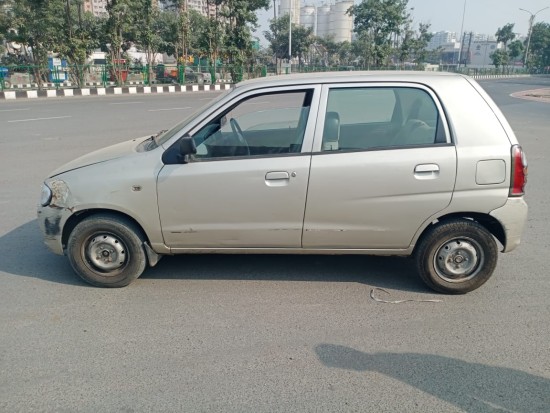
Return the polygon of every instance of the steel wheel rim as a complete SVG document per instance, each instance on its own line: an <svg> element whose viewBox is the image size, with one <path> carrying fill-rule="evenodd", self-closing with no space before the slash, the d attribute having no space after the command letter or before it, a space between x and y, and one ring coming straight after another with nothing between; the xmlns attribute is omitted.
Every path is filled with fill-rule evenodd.
<svg viewBox="0 0 550 413"><path fill-rule="evenodd" d="M485 255L481 246L478 242L470 238L464 237L456 237L441 244L434 255L433 262L435 271L440 278L451 283L458 283L468 281L475 277L482 267L485 260Z"/></svg>
<svg viewBox="0 0 550 413"><path fill-rule="evenodd" d="M128 250L122 239L110 233L98 233L89 237L83 248L83 253L86 261L93 269L102 273L108 276L113 276L119 274L121 269L126 266L130 258Z"/></svg>

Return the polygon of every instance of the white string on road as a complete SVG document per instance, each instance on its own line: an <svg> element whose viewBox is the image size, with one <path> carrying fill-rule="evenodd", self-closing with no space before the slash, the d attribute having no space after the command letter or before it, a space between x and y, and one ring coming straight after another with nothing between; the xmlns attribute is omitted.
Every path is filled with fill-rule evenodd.
<svg viewBox="0 0 550 413"><path fill-rule="evenodd" d="M117 102L115 103L109 103L109 105L117 105L134 104L141 104L144 102Z"/></svg>
<svg viewBox="0 0 550 413"><path fill-rule="evenodd" d="M375 301L383 303L396 304L398 304L408 302L423 302L438 303L443 302L443 300L437 299L409 299L395 300L391 300L381 299L375 296L375 291L381 291L389 295L391 293L385 289L378 287L376 287L371 289L370 293L370 297Z"/></svg>
<svg viewBox="0 0 550 413"><path fill-rule="evenodd" d="M147 110L150 112L165 111L178 110L182 110L191 109L191 107L182 107L180 108L167 108L157 109L153 109Z"/></svg>
<svg viewBox="0 0 550 413"><path fill-rule="evenodd" d="M60 116L58 117L37 118L27 119L14 120L6 121L9 123L24 122L35 121L44 120L61 119L66 118L70 118L73 116Z"/></svg>
<svg viewBox="0 0 550 413"><path fill-rule="evenodd" d="M30 109L28 108L21 108L19 109L8 109L0 110L0 112L4 112L21 111L25 111Z"/></svg>

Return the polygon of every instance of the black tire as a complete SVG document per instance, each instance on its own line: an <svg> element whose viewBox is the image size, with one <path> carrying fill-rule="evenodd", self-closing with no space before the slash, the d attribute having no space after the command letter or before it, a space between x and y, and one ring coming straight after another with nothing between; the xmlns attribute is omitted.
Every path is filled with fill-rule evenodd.
<svg viewBox="0 0 550 413"><path fill-rule="evenodd" d="M144 238L141 231L130 221L122 217L106 214L98 214L86 218L76 225L68 238L67 254L72 267L77 274L87 282L93 285L103 287L122 287L126 286L139 277L145 269L147 260L143 246Z"/></svg>
<svg viewBox="0 0 550 413"><path fill-rule="evenodd" d="M431 288L439 292L454 294L463 294L477 289L489 279L494 271L497 263L498 249L495 240L489 231L475 221L463 219L445 221L429 229L422 239L415 253L415 258L418 272L422 280Z"/></svg>

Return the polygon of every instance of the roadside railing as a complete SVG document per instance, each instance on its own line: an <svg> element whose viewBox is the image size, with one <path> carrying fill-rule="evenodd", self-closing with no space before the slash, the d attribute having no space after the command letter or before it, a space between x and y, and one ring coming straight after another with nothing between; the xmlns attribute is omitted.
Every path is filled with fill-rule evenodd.
<svg viewBox="0 0 550 413"><path fill-rule="evenodd" d="M203 66L187 66L172 64L159 64L154 66L121 64L97 65L91 64L82 66L72 65L51 67L12 65L0 66L0 90L77 88L143 85L198 84L226 83L231 82L231 65ZM343 65L326 66L304 65L263 65L257 64L244 66L240 75L244 80L259 77L271 76L276 74L351 71L360 70L425 70L457 72L472 76L484 76L534 74L550 74L550 68L529 71L523 68L512 67L494 68L484 68L458 67L454 65L428 65L424 66L406 65L395 65L382 67Z"/></svg>
<svg viewBox="0 0 550 413"><path fill-rule="evenodd" d="M167 65L161 64L153 66L134 66L122 64L104 65L90 65L81 66L73 65L50 67L24 65L0 65L0 90L21 89L79 88L88 87L103 87L136 85L189 84L220 83L229 82L230 78L228 67L224 66L217 67L213 80L212 76L213 72L209 67L185 67L181 65Z"/></svg>

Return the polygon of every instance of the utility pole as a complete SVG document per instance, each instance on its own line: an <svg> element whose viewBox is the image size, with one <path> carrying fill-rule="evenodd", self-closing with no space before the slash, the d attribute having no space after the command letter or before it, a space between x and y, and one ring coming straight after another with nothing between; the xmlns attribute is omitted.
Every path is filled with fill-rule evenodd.
<svg viewBox="0 0 550 413"><path fill-rule="evenodd" d="M473 36L474 34L471 30L469 37L469 41L468 46L466 59L465 57L464 62L464 66L466 67L469 62L470 56L470 52Z"/></svg>
<svg viewBox="0 0 550 413"><path fill-rule="evenodd" d="M463 41L464 35L463 31L465 15L466 7L466 0L464 0L463 13L462 17L461 30L460 29L461 37L460 46L458 60L458 68L460 68L462 51L463 47Z"/></svg>
<svg viewBox="0 0 550 413"><path fill-rule="evenodd" d="M524 11L530 14L529 23L529 27L527 44L525 53L524 58L524 67L527 65L530 42L532 32L532 28L536 15L542 11L547 9L550 8L550 7L546 7L542 9L541 9L535 13L531 13L531 12L525 9L521 8L519 8L519 10Z"/></svg>

